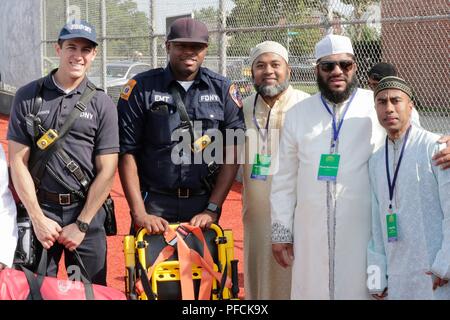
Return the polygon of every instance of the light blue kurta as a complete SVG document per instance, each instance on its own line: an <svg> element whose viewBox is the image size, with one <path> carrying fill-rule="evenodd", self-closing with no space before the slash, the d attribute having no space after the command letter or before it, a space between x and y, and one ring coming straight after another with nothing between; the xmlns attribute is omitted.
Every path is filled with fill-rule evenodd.
<svg viewBox="0 0 450 320"><path fill-rule="evenodd" d="M368 246L368 265L370 270L374 271L373 266L377 266L381 276L380 288L372 288L371 293L380 292L387 286L388 290L388 299L450 299L450 283L433 291L432 286L433 278L425 272L430 271L441 278L450 279L450 170L443 170L433 165L431 159L433 155L443 147L437 143L439 136L417 127L413 126L410 133L399 170L392 203L393 211L397 213L398 235L398 242L387 242L386 217L389 205L389 192L386 173L385 156L385 146L381 147L372 157L369 162L369 169L372 191L372 237ZM404 137L393 142L389 140L388 145L391 182L394 174L394 163L397 164Z"/></svg>

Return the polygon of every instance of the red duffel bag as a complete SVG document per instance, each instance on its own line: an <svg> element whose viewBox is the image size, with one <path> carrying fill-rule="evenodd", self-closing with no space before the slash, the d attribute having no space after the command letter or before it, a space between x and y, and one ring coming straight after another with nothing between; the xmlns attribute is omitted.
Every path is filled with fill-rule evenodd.
<svg viewBox="0 0 450 320"><path fill-rule="evenodd" d="M126 300L125 294L114 288L93 284L89 280L85 269L77 252L75 254L76 259L80 261L81 277L81 281L63 280L54 277L44 276L42 270L46 270L46 263L47 257L45 249L40 260L46 262L39 265L38 272L34 273L25 267L20 267L22 270L6 268L0 271L0 300Z"/></svg>

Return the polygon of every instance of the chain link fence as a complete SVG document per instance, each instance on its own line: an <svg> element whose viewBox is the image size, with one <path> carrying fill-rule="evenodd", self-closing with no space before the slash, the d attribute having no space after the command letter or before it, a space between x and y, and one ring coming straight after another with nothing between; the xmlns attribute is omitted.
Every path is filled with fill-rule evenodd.
<svg viewBox="0 0 450 320"><path fill-rule="evenodd" d="M400 75L413 85L416 95L416 105L421 116L421 123L426 129L439 133L450 133L450 90L450 62L449 57L450 5L447 0L268 0L207 0L199 1L165 0L43 0L44 47L43 54L44 73L58 64L53 47L59 31L64 22L71 19L85 19L96 26L100 45L97 59L89 75L99 85L107 88L110 95L116 100L122 82L142 69L165 66L167 62L164 42L167 25L177 16L188 15L204 22L210 31L210 42L208 54L203 65L227 76L239 85L244 97L252 92L251 74L248 59L249 49L264 40L278 41L289 50L292 86L310 93L317 92L314 69L314 44L329 32L350 36L353 43L358 65L357 77L362 88L367 86L367 72L374 63L385 61L395 64Z"/></svg>

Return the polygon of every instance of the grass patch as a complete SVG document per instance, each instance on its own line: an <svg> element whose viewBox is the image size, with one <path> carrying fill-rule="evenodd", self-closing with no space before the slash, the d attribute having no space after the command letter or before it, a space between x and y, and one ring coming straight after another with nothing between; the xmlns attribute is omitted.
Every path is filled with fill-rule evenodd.
<svg viewBox="0 0 450 320"><path fill-rule="evenodd" d="M314 83L291 83L294 89L300 90L312 95L313 95L318 92L318 88L316 84Z"/></svg>

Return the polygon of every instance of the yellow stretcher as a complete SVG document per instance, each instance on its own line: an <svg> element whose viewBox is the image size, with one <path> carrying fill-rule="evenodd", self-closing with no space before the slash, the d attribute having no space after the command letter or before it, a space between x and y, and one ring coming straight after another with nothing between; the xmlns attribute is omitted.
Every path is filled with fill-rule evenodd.
<svg viewBox="0 0 450 320"><path fill-rule="evenodd" d="M134 300L147 300L151 299L162 300L178 300L183 298L182 292L180 271L183 267L178 259L178 241L174 239L172 243L162 236L149 234L145 228L141 228L136 236L128 235L124 237L124 248L126 272L126 293L128 298ZM213 262L213 266L204 266L192 263L192 277L195 299L199 298L199 290L203 272L214 273L207 270L209 269L216 272L216 278L213 277L209 299L213 300L228 299L237 299L239 291L238 278L238 260L234 260L234 243L232 230L224 230L218 225L212 224L208 230L202 230L207 249L211 255ZM178 234L178 240L182 233L182 238L189 248L197 252L202 256L208 254L202 250L204 246L194 233L187 231L181 224L171 224L170 228ZM231 281L231 287L229 280L225 286L225 274ZM154 265L157 259L161 259L163 255L167 256ZM223 278L217 279L217 271Z"/></svg>

